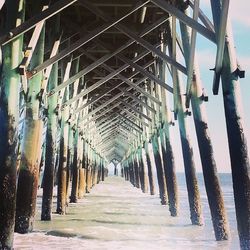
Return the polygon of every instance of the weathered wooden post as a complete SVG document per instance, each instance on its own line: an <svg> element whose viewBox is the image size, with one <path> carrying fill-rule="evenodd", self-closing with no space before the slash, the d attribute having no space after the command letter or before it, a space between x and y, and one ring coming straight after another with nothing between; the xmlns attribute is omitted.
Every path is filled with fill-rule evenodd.
<svg viewBox="0 0 250 250"><path fill-rule="evenodd" d="M79 167L81 159L79 159L79 154L82 158L81 146L82 147L81 139L79 133L79 129L78 125L80 120L81 115L82 114L78 112L75 116L74 111L75 107L76 108L79 103L79 101L70 105L70 124L71 122L69 129L69 140L68 159L70 156L71 160L71 161L69 165L68 164L68 169L70 169L70 171L68 175L68 179L69 183L71 178L72 180L72 185L70 198L70 202L75 203L77 202L78 195L79 181ZM78 91L79 84L79 80L75 81L74 83L72 87L71 85L71 89L69 97L70 99L76 96ZM77 74L79 69L80 58L78 57L74 62L73 71L75 72L72 74Z"/></svg>
<svg viewBox="0 0 250 250"><path fill-rule="evenodd" d="M94 176L93 181L94 179L94 185L98 184L97 183L98 171L99 165L99 161L98 157L99 157L97 153L96 152L95 150L94 153L95 151L94 158L95 156L94 160L95 164L94 167L95 165L94 172Z"/></svg>
<svg viewBox="0 0 250 250"><path fill-rule="evenodd" d="M93 177L94 181L94 185L98 184L97 183L98 171L99 164L98 159L98 155L96 151L96 149L94 149L95 155L95 159L94 163L95 161L94 167L95 165L94 172L94 179Z"/></svg>
<svg viewBox="0 0 250 250"><path fill-rule="evenodd" d="M48 113L48 117L46 135L46 144L45 161L45 165L43 179L43 190L42 203L41 220L47 221L51 220L52 210L53 191L54 183L54 177L56 158L56 150L57 142L56 144L57 137L56 139L57 133L57 117L56 112L58 96L56 92L55 94L48 98L48 108L47 106ZM56 62L53 66L49 78L48 87L48 91L50 91L57 86L58 80L58 63ZM51 39L58 39L59 27L59 17L55 20L53 19L55 22L54 26L56 33L55 35L53 34ZM54 44L56 45L57 40ZM43 79L46 80L48 79Z"/></svg>
<svg viewBox="0 0 250 250"><path fill-rule="evenodd" d="M177 180L175 170L175 163L174 158L173 151L170 139L170 131L171 121L169 105L166 90L162 87L160 87L162 105L161 106L161 110L162 128L160 128L160 133L162 148L163 161L168 195L169 203L169 209L171 216L177 216L178 210L178 197ZM161 60L158 61L159 73L159 78L164 82L166 82L166 64ZM166 42L162 36L162 43L161 48L162 52L166 53Z"/></svg>
<svg viewBox="0 0 250 250"><path fill-rule="evenodd" d="M68 142L68 127L69 125L67 121L69 117L69 110L67 106L66 106L62 112L61 120L61 124L60 145L60 150L59 154L60 156L59 160L58 173L58 177L57 198L57 213L61 214L65 214L66 212L66 207L67 179L67 156L68 150L67 146ZM68 89L66 89L65 92L65 99L68 99Z"/></svg>
<svg viewBox="0 0 250 250"><path fill-rule="evenodd" d="M126 181L128 180L127 171L127 159L124 159L122 162L123 174L122 178L123 176Z"/></svg>
<svg viewBox="0 0 250 250"><path fill-rule="evenodd" d="M23 36L19 36L19 37L10 42L2 47L2 60L0 80L0 86L1 90L0 97L0 172L0 249L12 249L13 244L16 201L16 171L17 173L16 164L17 158L18 138L19 106L20 84L20 76L18 73L18 67L22 59ZM11 29L20 25L24 21L25 7L25 1L18 1L14 0L5 2L6 9L5 24L5 32L7 32Z"/></svg>
<svg viewBox="0 0 250 250"><path fill-rule="evenodd" d="M102 180L102 176L103 166L103 159L101 155L100 157L99 170L98 182L99 184Z"/></svg>
<svg viewBox="0 0 250 250"><path fill-rule="evenodd" d="M69 117L70 119L69 111L69 107L68 105L64 107L63 106L63 110L60 113L60 127L61 125L60 134L60 142L59 159L58 174L57 197L57 213L62 214L62 215L66 213L67 193L67 176L68 172L67 168L68 158L68 154L69 132ZM61 91L61 92L59 96L58 105L59 103L59 107L61 110L63 100L64 102L68 100L69 100L69 91L68 86ZM68 62L64 73L63 82L67 80L69 77L72 62L71 58Z"/></svg>
<svg viewBox="0 0 250 250"><path fill-rule="evenodd" d="M188 197L190 209L190 217L192 224L197 225L202 225L203 223L201 208L200 196L199 194L198 183L196 175L195 166L193 156L193 149L191 145L189 136L188 134L186 117L187 119L187 112L184 111L183 106L183 98L181 94L182 93L177 86L178 100L179 98L178 113L178 118L180 134L182 147L182 151L184 160L185 174L188 193Z"/></svg>
<svg viewBox="0 0 250 250"><path fill-rule="evenodd" d="M41 101L39 97L41 93L42 73L39 73L29 80L26 102L26 116L24 122L24 130L23 132L24 136L22 142L22 150L20 168L17 191L16 206L16 210L15 231L19 233L25 233L32 231L33 227L35 212L39 173L39 167L41 158L43 122L40 116L39 111L40 104ZM45 38L45 28L43 27L40 34L31 59L30 66L32 69L43 62ZM40 2L31 5L35 9L40 10Z"/></svg>
<svg viewBox="0 0 250 250"><path fill-rule="evenodd" d="M135 187L140 188L141 183L140 182L139 170L139 166L138 164L136 152L135 147L134 150L132 157L133 159L133 163L135 174Z"/></svg>
<svg viewBox="0 0 250 250"><path fill-rule="evenodd" d="M133 162L133 160L132 151L129 156L129 160L130 172L130 180L133 186L137 185L135 183L135 172Z"/></svg>
<svg viewBox="0 0 250 250"><path fill-rule="evenodd" d="M89 193L89 173L90 169L89 162L89 146L87 142L85 140L85 172L86 184L86 188L85 192L88 193Z"/></svg>
<svg viewBox="0 0 250 250"><path fill-rule="evenodd" d="M147 188L147 181L146 177L145 168L143 161L142 154L142 147L141 144L138 148L138 160L140 168L141 186L142 192L145 193L148 191Z"/></svg>
<svg viewBox="0 0 250 250"><path fill-rule="evenodd" d="M150 157L149 153L148 144L147 138L144 143L144 147L146 156L146 159L148 171L148 177L150 192L151 195L154 195L155 193L154 181L153 176L152 166Z"/></svg>
<svg viewBox="0 0 250 250"><path fill-rule="evenodd" d="M157 126L159 125L159 119L160 109L158 105L156 108L157 112L156 115L153 115L152 129L151 130L153 134L151 138L151 141L153 149L153 153L155 162L157 177L161 202L162 205L166 205L168 201L167 193L166 182L164 171L162 163L162 159L160 153L159 143L158 134L158 130ZM150 92L154 94L157 98L158 96L157 89L154 82L151 82L151 88ZM152 102L152 106L154 105Z"/></svg>
<svg viewBox="0 0 250 250"><path fill-rule="evenodd" d="M124 166L121 162L121 176L122 178L125 177L125 171Z"/></svg>
<svg viewBox="0 0 250 250"><path fill-rule="evenodd" d="M96 179L96 184L99 184L100 178L99 179L100 175L100 157L98 153L97 154L97 164Z"/></svg>
<svg viewBox="0 0 250 250"><path fill-rule="evenodd" d="M118 176L118 173L117 164L113 162L114 168L114 175L117 176Z"/></svg>
<svg viewBox="0 0 250 250"><path fill-rule="evenodd" d="M101 166L101 181L104 181L105 179L105 172L104 159L102 159Z"/></svg>
<svg viewBox="0 0 250 250"><path fill-rule="evenodd" d="M157 132L155 132L151 139L152 141L153 152L155 161L157 175L159 190L159 192L162 206L167 204L167 194L165 178L164 174L163 169L161 158L159 150L159 145Z"/></svg>
<svg viewBox="0 0 250 250"><path fill-rule="evenodd" d="M213 150L208 128L208 124L206 114L204 102L205 97L202 89L202 85L199 73L199 69L196 61L193 67L193 74L191 100L193 115L196 131L198 143L201 159L204 178L205 186L207 194L214 229L216 240L224 240L228 239L229 235L228 225L226 213L223 199L222 190L221 191ZM180 23L180 28L182 36L182 41L186 63L188 64L190 53L190 48L191 40L190 31L186 25Z"/></svg>
<svg viewBox="0 0 250 250"><path fill-rule="evenodd" d="M86 191L86 159L85 155L86 151L86 147L84 138L82 138L82 139L79 143L81 144L82 152L81 151L78 153L82 154L78 157L81 159L83 159L78 163L80 164L79 169L79 180L78 195L78 199L82 199Z"/></svg>
<svg viewBox="0 0 250 250"><path fill-rule="evenodd" d="M133 178L131 165L130 156L128 153L127 160L128 170L129 180L132 185L133 185Z"/></svg>
<svg viewBox="0 0 250 250"><path fill-rule="evenodd" d="M73 144L74 140L74 134L73 127L72 114L70 108L69 111L69 117L67 121L68 125L68 137L67 156L67 164L66 171L67 169L66 182L66 205L68 205L69 201L69 194L70 186L70 182L72 178L73 159L74 153L74 148ZM71 91L69 93L69 100L72 96L72 88Z"/></svg>
<svg viewBox="0 0 250 250"><path fill-rule="evenodd" d="M225 48L224 53L221 72L222 87L226 122L229 147L231 164L233 184L234 196L236 212L237 223L241 249L247 250L250 249L250 173L250 168L246 137L244 133L244 129L241 108L240 89L239 78L241 73L239 69L235 52L234 44L231 27L228 24L226 32ZM222 4L220 0L211 1L211 4L215 29L218 40L222 10L221 6Z"/></svg>
<svg viewBox="0 0 250 250"><path fill-rule="evenodd" d="M62 112L61 119L61 123L60 144L60 150L59 154L60 156L59 161L58 174L58 178L57 199L57 213L61 214L65 214L66 212L66 208L67 196L66 198L67 192L67 166L68 146L68 134L69 136L68 129L69 125L68 123L69 113L69 109L67 105L63 110ZM64 95L64 99L67 100L68 98L68 89L66 89Z"/></svg>
<svg viewBox="0 0 250 250"><path fill-rule="evenodd" d="M87 166L86 170L87 168L86 181L86 193L89 193L92 185L91 181L92 179L92 156L91 158L92 151L89 144L87 142Z"/></svg>
<svg viewBox="0 0 250 250"><path fill-rule="evenodd" d="M126 159L126 179L127 181L131 181L130 178L130 174L129 161L127 157Z"/></svg>
<svg viewBox="0 0 250 250"><path fill-rule="evenodd" d="M124 163L124 176L126 181L130 180L129 179L128 172L127 159L126 159Z"/></svg>
<svg viewBox="0 0 250 250"><path fill-rule="evenodd" d="M188 126L187 121L187 116L192 114L184 107L184 97L181 84L181 77L179 73L176 68L172 67L172 75L174 87L174 95L175 109L175 113L178 119L179 127L182 149L183 156L186 181L190 211L190 217L192 224L197 225L202 225L203 223L201 208L200 196L199 194L198 183L196 175L195 166L193 156L193 149L190 142ZM169 31L166 37L167 44L169 49L169 54L175 58L176 58L176 38L171 36L172 33ZM173 34L175 34L176 25L174 17L173 19L172 27ZM170 28L170 25L165 28Z"/></svg>
<svg viewBox="0 0 250 250"><path fill-rule="evenodd" d="M74 141L73 146L74 144L73 162L72 171L72 185L70 198L70 202L72 203L76 203L77 201L78 196L79 178L79 163L78 154L79 156L78 150L80 150L80 145L79 141L82 140L79 138L79 134L78 129L77 127L74 132Z"/></svg>
<svg viewBox="0 0 250 250"><path fill-rule="evenodd" d="M96 166L96 158L95 151L92 147L92 162L91 160L92 164L92 168L91 181L91 189L95 184L95 180Z"/></svg>

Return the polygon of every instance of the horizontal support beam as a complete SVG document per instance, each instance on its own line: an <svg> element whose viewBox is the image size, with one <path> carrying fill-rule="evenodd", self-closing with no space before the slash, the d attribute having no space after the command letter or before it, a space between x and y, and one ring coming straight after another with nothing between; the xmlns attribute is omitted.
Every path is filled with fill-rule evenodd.
<svg viewBox="0 0 250 250"><path fill-rule="evenodd" d="M187 74L187 71L185 67L170 57L163 53L158 49L157 49L149 43L143 39L138 35L133 33L130 29L121 24L117 23L117 24L113 26L116 28L144 47L157 55L163 59L161 60L163 60L172 65L182 72L182 73ZM96 15L100 17L104 20L106 21L110 21L110 17L97 8L86 0L80 0L80 1L85 3L85 5L84 6Z"/></svg>
<svg viewBox="0 0 250 250"><path fill-rule="evenodd" d="M133 67L142 74L146 76L151 80L155 82L167 90L171 93L173 93L173 88L168 85L158 78L151 74L151 73L144 69L140 66L138 64L134 63L130 60L127 58L123 56L120 56L120 59L124 62L128 64L132 67Z"/></svg>
<svg viewBox="0 0 250 250"><path fill-rule="evenodd" d="M90 112L80 120L80 122L87 119L89 117L93 115L97 112L99 111L108 105L122 96L123 96L124 92L120 92L110 99L106 101L101 105L96 108Z"/></svg>
<svg viewBox="0 0 250 250"><path fill-rule="evenodd" d="M145 108L155 114L156 114L156 110L154 109L146 103L144 102L140 99L130 92L129 91L125 91L125 95L127 95L137 102L138 103L145 107Z"/></svg>
<svg viewBox="0 0 250 250"><path fill-rule="evenodd" d="M199 23L183 13L183 12L176 8L173 4L169 4L167 1L161 0L151 0L151 1L163 10L171 14L180 20L180 21L194 29L202 35L214 43L216 43L215 33L203 26Z"/></svg>
<svg viewBox="0 0 250 250"><path fill-rule="evenodd" d="M115 76L117 75L128 67L129 66L125 64L118 69L113 71L102 79L98 81L85 90L84 90L77 95L73 98L69 100L64 103L64 106L68 105L74 102L80 98L81 98L86 95L90 92L99 87L106 82L111 79ZM143 52L135 58L134 57L134 61L140 60L141 59L146 55L149 53L147 52Z"/></svg>
<svg viewBox="0 0 250 250"><path fill-rule="evenodd" d="M129 111L128 109L124 108L123 108L121 113L119 114L123 115L124 113L124 112L128 114L128 116L133 117L136 119L142 124L148 127L149 127L149 124L145 122L140 118L136 115Z"/></svg>
<svg viewBox="0 0 250 250"><path fill-rule="evenodd" d="M85 126L91 122L92 121L96 120L101 117L103 116L108 112L109 112L120 105L120 102L117 103L113 106L112 107L105 110L99 115L95 116L95 118L93 118L93 117L86 122L87 123L82 124L83 127L83 125ZM82 123L84 123L82 122L80 123L78 124L80 125Z"/></svg>
<svg viewBox="0 0 250 250"><path fill-rule="evenodd" d="M70 46L70 47L65 49L52 58L49 59L32 70L31 71L33 76L47 67L51 64L53 64L71 53L96 37L115 25L143 6L149 2L149 1L142 2L140 1L136 6L127 13L121 17L111 21L99 27L84 37L81 38Z"/></svg>
<svg viewBox="0 0 250 250"><path fill-rule="evenodd" d="M126 106L131 109L135 112L137 113L141 116L146 119L150 122L152 122L152 119L147 116L143 113L136 109L135 107L128 103L122 100L122 103Z"/></svg>
<svg viewBox="0 0 250 250"><path fill-rule="evenodd" d="M6 34L0 37L0 45L4 45L11 41L17 37L23 34L31 29L36 26L39 22L44 21L51 17L55 15L59 12L71 5L75 3L78 0L59 0L52 5L47 9L36 15L23 23L17 27L11 30Z"/></svg>
<svg viewBox="0 0 250 250"><path fill-rule="evenodd" d="M125 120L119 120L119 123L117 124L123 125L124 124L130 128L130 129L134 130L138 133L141 134L142 132L142 130L137 128L138 127L136 127L132 125L130 124L132 123L130 123Z"/></svg>
<svg viewBox="0 0 250 250"><path fill-rule="evenodd" d="M133 39L132 39L117 49L113 52L106 55L97 60L93 63L88 66L66 81L61 84L50 92L49 95L50 96L64 88L74 82L79 78L88 73L105 62L131 45L135 42ZM168 20L168 18L164 17L162 18L161 18L157 21L154 24L150 25L141 32L139 36L142 37L144 36L154 29Z"/></svg>
<svg viewBox="0 0 250 250"><path fill-rule="evenodd" d="M135 123L129 119L125 116L118 113L118 116L122 117L120 118L123 119L128 122L130 123L135 127L141 131L143 131L143 129Z"/></svg>
<svg viewBox="0 0 250 250"><path fill-rule="evenodd" d="M212 30L210 31L215 32L214 29L214 27L212 23L209 19L203 12L200 8L199 10L199 18L204 25L205 25L207 29ZM189 5L192 6L190 7L194 9L194 0L189 0Z"/></svg>

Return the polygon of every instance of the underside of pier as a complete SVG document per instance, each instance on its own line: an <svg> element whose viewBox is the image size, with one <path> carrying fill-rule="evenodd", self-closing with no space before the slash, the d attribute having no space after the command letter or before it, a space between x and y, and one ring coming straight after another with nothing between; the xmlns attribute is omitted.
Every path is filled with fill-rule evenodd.
<svg viewBox="0 0 250 250"><path fill-rule="evenodd" d="M41 220L52 220L53 190L57 187L56 213L65 215L67 203L76 203L91 191L92 187L105 179L108 174L107 164L114 163L114 174L118 175L117 166L121 167L121 176L143 192L153 195L159 191L161 205L168 205L171 216L176 217L179 213L178 185L175 170L174 149L171 142L172 125L178 124L186 181L191 223L198 226L203 225L200 196L188 123L188 119L193 118L206 191L216 241L226 240L230 237L227 218L209 131L205 108L208 97L203 88L196 56L197 49L196 42L197 36L201 36L215 47L213 77L211 87L214 95L220 95L223 100L232 174L235 208L241 249L250 249L250 170L247 145L240 106L239 81L245 74L238 64L234 47L232 32L228 18L229 0L210 0L211 19L200 9L199 0L144 0L140 1L126 0L50 0L2 0L0 4L0 224L0 249L12 249L14 232L25 234L33 230L38 186L43 189Z"/></svg>

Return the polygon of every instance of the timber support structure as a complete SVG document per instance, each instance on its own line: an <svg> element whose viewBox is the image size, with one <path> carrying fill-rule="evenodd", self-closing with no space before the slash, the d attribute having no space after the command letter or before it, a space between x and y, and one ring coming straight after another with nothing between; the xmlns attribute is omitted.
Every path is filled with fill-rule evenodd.
<svg viewBox="0 0 250 250"><path fill-rule="evenodd" d="M33 231L37 210L41 207L41 221L51 221L53 212L62 219L73 204L89 196L91 192L111 174L116 182L125 180L127 185L146 196L157 197L162 205L167 205L171 217L179 216L182 208L179 202L178 185L180 180L175 171L184 171L191 223L200 227L204 224L202 212L198 171L202 171L208 206L216 241L230 240L230 232L220 179L220 172L224 167L219 162L230 160L234 201L240 246L241 250L250 250L250 168L247 130L244 126L239 79L245 77L245 71L241 69L236 54L229 14L230 0L211 0L206 8L197 0L143 0L139 1L125 0L118 1L104 0L54 0L48 1L6 0L0 2L0 249L13 249L14 232L25 234ZM222 154L218 156L215 151L216 133L214 126L210 126L205 109L213 110L214 120L218 119L217 108L225 108L225 124L220 121L226 135L225 142L229 147L228 157ZM208 72L207 65L199 64L198 57L202 41L206 46L215 45L210 55L214 68ZM209 103L205 88L223 100L223 107L216 107L214 101ZM42 194L41 205L37 206L37 193ZM201 80L205 78L213 77L213 82Z"/></svg>

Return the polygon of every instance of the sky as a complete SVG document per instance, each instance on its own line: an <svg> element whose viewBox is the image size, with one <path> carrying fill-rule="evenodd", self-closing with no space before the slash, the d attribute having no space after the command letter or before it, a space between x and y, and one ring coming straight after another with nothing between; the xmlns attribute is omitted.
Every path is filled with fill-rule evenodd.
<svg viewBox="0 0 250 250"><path fill-rule="evenodd" d="M212 93L213 71L208 70L215 67L216 46L200 35L197 36L196 56L200 67L202 83L209 97L209 100L206 104L209 128L214 150L217 167L219 172L231 172L226 131L222 92L220 87L219 95L215 96ZM250 1L240 0L231 0L229 14L232 25L236 51L239 64L240 64L242 69L245 70L245 78L240 80L241 94L242 92L243 109L244 127L249 146L250 148L250 114L249 110L250 102L250 48L249 44L250 38ZM172 130L172 139L175 155L175 159L177 171L183 171L183 165L178 126L175 126ZM197 172L201 172L201 166L196 137L194 129L193 119L191 116L189 120L191 140L194 150L194 154ZM200 6L201 8L211 20L210 0L200 0Z"/></svg>

